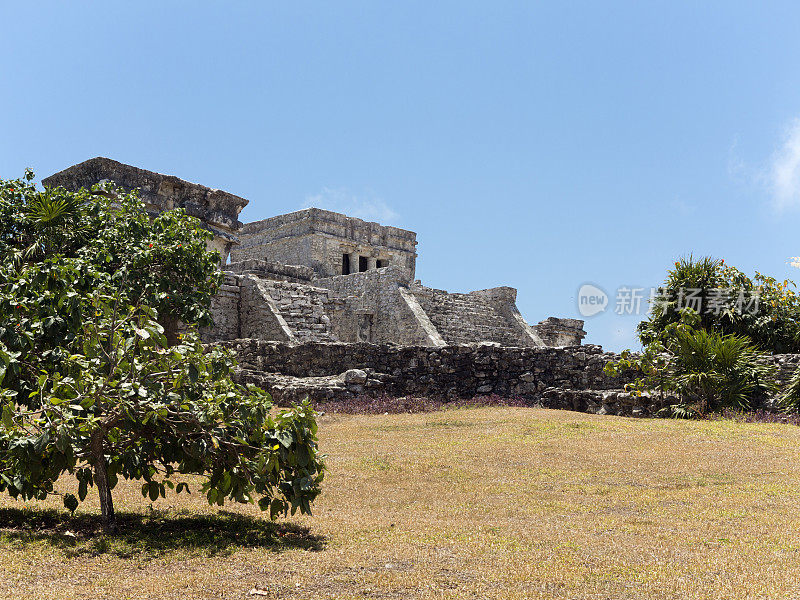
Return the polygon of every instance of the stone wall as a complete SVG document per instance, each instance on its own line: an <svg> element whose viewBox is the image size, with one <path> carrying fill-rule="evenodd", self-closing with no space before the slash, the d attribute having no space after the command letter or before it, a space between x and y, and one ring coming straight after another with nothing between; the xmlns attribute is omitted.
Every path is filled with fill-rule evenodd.
<svg viewBox="0 0 800 600"><path fill-rule="evenodd" d="M603 368L607 361L619 359L619 355L602 351L601 347L593 345L555 348L518 348L476 344L440 347L414 346L403 347L362 343L292 344L243 339L221 343L237 353L240 363L239 381L253 383L270 391L279 403L297 401L307 396L316 401L345 401L363 396L424 397L448 400L494 394L525 399L531 403L547 407L595 413L634 416L653 416L664 406L678 402L677 398L645 393L641 395L625 391L624 386L636 379L636 373L628 372L614 378L604 375ZM779 366L779 383L783 389L800 363L800 355L776 355L769 360ZM761 407L770 410L775 407L774 398L766 398Z"/></svg>
<svg viewBox="0 0 800 600"><path fill-rule="evenodd" d="M581 389L612 389L621 387L627 380L605 377L603 367L608 360L619 358L616 354L603 352L601 347L592 345L562 348L536 348L502 347L484 344L470 344L441 347L411 346L395 346L363 343L291 344L253 339L242 339L220 343L236 351L242 367L251 370L274 372L298 377L336 375L348 369L370 369L402 378L407 383L397 383L403 386L423 386L415 392L425 391L432 395L447 394L448 390L455 389L460 397L470 397L478 393L519 394L536 393L553 386Z"/></svg>
<svg viewBox="0 0 800 600"><path fill-rule="evenodd" d="M331 333L331 322L326 310L329 293L327 289L291 281L268 279L250 272L239 274L226 271L220 292L212 299L211 311L215 326L200 329L202 339L208 343L239 338L252 338L290 342L294 343L310 341L322 342L335 341Z"/></svg>
<svg viewBox="0 0 800 600"><path fill-rule="evenodd" d="M503 317L510 325L516 329L521 339L522 345L540 347L547 345L554 346L563 346L580 345L582 337L568 343L558 344L546 344L539 335L536 329L528 324L516 306L517 289L505 286L471 292L471 295L484 299L494 310L497 314ZM578 321L582 326L584 321Z"/></svg>
<svg viewBox="0 0 800 600"><path fill-rule="evenodd" d="M313 237L309 234L302 234L298 232L292 235L267 241L262 239L262 234L247 233L250 224L246 224L239 236L240 244L231 251L231 262L240 262L254 260L263 260L269 262L297 265L301 265L312 269L316 277L320 271L328 269L314 256L319 252L312 252Z"/></svg>
<svg viewBox="0 0 800 600"><path fill-rule="evenodd" d="M340 341L349 342L361 341L386 344L390 343L408 345L440 345L429 329L424 328L425 315L415 311L413 304L401 293L401 288L406 285L410 277L410 272L396 265L370 271L314 280L314 285L330 290L330 297L340 301L337 305L331 304L332 318L336 335Z"/></svg>
<svg viewBox="0 0 800 600"><path fill-rule="evenodd" d="M778 354L770 357L769 361L778 368L777 379L778 384L781 389L786 388L795 372L800 366L800 354Z"/></svg>
<svg viewBox="0 0 800 600"><path fill-rule="evenodd" d="M211 300L211 315L214 323L212 327L201 328L200 333L202 339L206 341L212 341L231 340L243 337L240 328L240 303L241 293L239 277L225 272L220 290Z"/></svg>
<svg viewBox="0 0 800 600"><path fill-rule="evenodd" d="M287 344L249 339L221 343L237 352L241 366L240 381L255 383L270 391L280 402L296 401L307 394L313 400L340 400L364 395L415 396L451 399L493 394L522 398L547 406L612 414L652 414L664 405L657 399L648 397L640 398L623 392L624 384L633 380L633 373L611 379L602 372L605 362L619 357L596 346L557 348L515 348L478 344L440 347L412 346L403 347L362 343L304 344ZM348 382L344 373L353 369L364 371L365 379Z"/></svg>
<svg viewBox="0 0 800 600"><path fill-rule="evenodd" d="M242 337L291 342L297 341L292 331L282 315L271 295L270 281L248 274L239 278L240 289L239 324Z"/></svg>

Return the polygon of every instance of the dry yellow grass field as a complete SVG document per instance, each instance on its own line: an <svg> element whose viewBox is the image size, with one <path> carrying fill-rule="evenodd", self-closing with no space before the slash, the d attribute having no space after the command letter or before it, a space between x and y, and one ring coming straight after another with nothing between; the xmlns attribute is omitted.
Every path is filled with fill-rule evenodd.
<svg viewBox="0 0 800 600"><path fill-rule="evenodd" d="M324 416L321 423L321 446L327 454L330 471L313 517L293 518L273 526L265 523L253 507L226 506L221 516L195 493L151 502L142 499L138 484L121 484L115 492L118 510L126 512L126 533L114 540L92 533L93 520L79 515L97 510L96 502L86 502L72 522L4 497L0 502L3 531L0 541L0 596L6 598L414 598L771 599L800 597L800 428L789 425L625 419L537 409L500 408L448 410L418 415ZM61 490L72 487L71 481L60 481Z"/></svg>

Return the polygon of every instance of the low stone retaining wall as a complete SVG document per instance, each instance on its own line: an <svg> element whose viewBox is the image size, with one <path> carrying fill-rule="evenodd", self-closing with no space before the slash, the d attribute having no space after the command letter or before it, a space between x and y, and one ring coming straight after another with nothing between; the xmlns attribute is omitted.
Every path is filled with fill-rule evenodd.
<svg viewBox="0 0 800 600"><path fill-rule="evenodd" d="M783 388L788 385L793 375L800 365L800 354L778 354L770 357L770 362L778 368L777 376L776 378L780 388Z"/></svg>
<svg viewBox="0 0 800 600"><path fill-rule="evenodd" d="M561 348L527 348L501 347L484 344L469 344L443 347L378 345L365 343L305 343L296 345L252 339L227 341L220 344L236 351L242 369L302 377L318 377L338 375L350 369L369 369L387 375L387 392L408 394L424 394L435 396L471 397L477 394L528 395L540 393L549 387L602 390L620 388L629 380L605 377L603 367L607 361L616 358L616 354L603 352L600 347L591 345Z"/></svg>
<svg viewBox="0 0 800 600"><path fill-rule="evenodd" d="M253 383L269 391L278 403L287 403L308 397L314 401L339 401L362 396L425 397L443 400L494 395L524 399L534 405L602 414L649 416L678 399L648 394L639 395L624 391L625 384L633 381L637 375L632 371L613 378L604 375L603 368L607 361L620 358L616 353L603 352L601 347L592 345L557 348L530 348L502 347L486 344L470 344L439 347L378 345L365 343L310 343L292 344L251 339L241 339L219 343L237 352L240 363L239 380L243 383ZM779 367L778 382L784 387L800 362L800 355L776 355L769 359ZM767 400L762 408L770 408Z"/></svg>
<svg viewBox="0 0 800 600"><path fill-rule="evenodd" d="M308 397L315 401L344 400L361 396L425 397L441 399L471 398L493 394L524 399L543 406L607 414L649 415L661 408L664 403L648 396L640 397L623 391L624 384L634 380L633 372L612 379L602 373L605 362L618 358L616 354L603 352L601 347L592 345L560 348L524 348L502 347L483 344L439 347L378 345L363 343L318 343L290 344L251 339L219 343L237 352L241 368L239 381L258 385L270 391L280 404Z"/></svg>

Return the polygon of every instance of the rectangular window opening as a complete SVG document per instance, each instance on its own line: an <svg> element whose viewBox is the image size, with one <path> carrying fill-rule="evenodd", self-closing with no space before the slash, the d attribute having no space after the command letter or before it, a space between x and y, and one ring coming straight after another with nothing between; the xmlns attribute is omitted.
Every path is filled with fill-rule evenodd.
<svg viewBox="0 0 800 600"><path fill-rule="evenodd" d="M384 259L382 260L377 260L376 263L376 268L382 268L388 266L389 262L389 261Z"/></svg>
<svg viewBox="0 0 800 600"><path fill-rule="evenodd" d="M368 261L367 257L363 256L359 256L359 272L364 272L368 270Z"/></svg>

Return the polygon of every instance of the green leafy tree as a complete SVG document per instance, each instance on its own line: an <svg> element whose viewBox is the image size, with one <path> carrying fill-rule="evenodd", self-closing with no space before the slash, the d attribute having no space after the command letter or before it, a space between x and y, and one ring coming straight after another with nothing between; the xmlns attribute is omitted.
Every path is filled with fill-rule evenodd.
<svg viewBox="0 0 800 600"><path fill-rule="evenodd" d="M699 327L708 331L747 337L753 343L765 351L775 353L800 352L800 299L794 290L795 284L788 280L782 282L758 272L751 278L738 269L725 264L724 260L705 257L698 259L689 256L678 260L669 271L648 317L638 328L640 340L646 346L661 335L669 325L681 322L681 310L687 303L686 296L689 290L698 290L696 297L700 301Z"/></svg>
<svg viewBox="0 0 800 600"><path fill-rule="evenodd" d="M210 323L209 304L219 284L218 255L206 247L210 234L181 211L172 211L150 218L135 195L102 188L74 193L60 189L36 191L30 171L23 180L0 181L0 400L0 490L24 499L42 499L53 493L56 480L64 473L73 473L79 482L78 496L66 495L63 504L73 511L96 484L105 527L116 529L112 491L120 478L142 480L142 493L154 500L170 489L188 493L187 483L175 481L181 475L203 475L201 491L213 505L226 501L255 502L272 517L297 511L309 512L323 480L324 464L317 450L315 414L308 404L272 415L270 397L255 387L242 388L231 380L234 358L220 348L206 348L200 343L195 326ZM184 333L169 341L164 326L185 325Z"/></svg>

